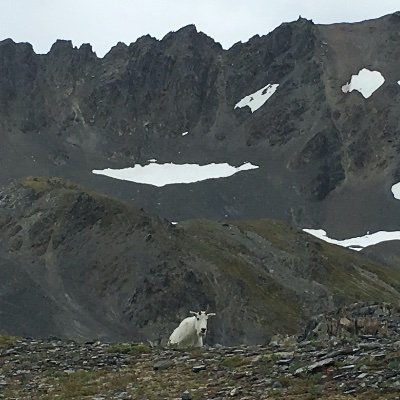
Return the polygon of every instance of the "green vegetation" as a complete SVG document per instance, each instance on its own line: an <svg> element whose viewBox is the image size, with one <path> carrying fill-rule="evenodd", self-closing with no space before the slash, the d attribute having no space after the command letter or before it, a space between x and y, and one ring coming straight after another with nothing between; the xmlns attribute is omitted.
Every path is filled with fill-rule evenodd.
<svg viewBox="0 0 400 400"><path fill-rule="evenodd" d="M254 232L269 242L276 248L281 250L290 252L296 244L296 240L292 240L296 237L298 237L299 233L295 228L281 221L270 219L259 219L261 220L245 221L239 221L234 223L242 230L245 231Z"/></svg>
<svg viewBox="0 0 400 400"><path fill-rule="evenodd" d="M78 398L84 396L92 395L96 394L98 386L100 386L100 383L102 375L101 373L97 372L79 370L71 374L61 376L58 380L56 389L54 394L57 394L59 398L64 399L73 399Z"/></svg>
<svg viewBox="0 0 400 400"><path fill-rule="evenodd" d="M15 345L19 338L14 336L2 335L0 335L0 350L11 347Z"/></svg>
<svg viewBox="0 0 400 400"><path fill-rule="evenodd" d="M388 362L388 369L392 370L396 370L400 371L400 356L393 358Z"/></svg>
<svg viewBox="0 0 400 400"><path fill-rule="evenodd" d="M400 271L373 262L359 255L338 246L334 246L324 243L322 244L321 256L325 258L326 268L326 273L320 277L321 282L332 288L335 294L347 301L384 301L392 303L397 303L399 299L399 293L395 291L400 289L399 285L400 279Z"/></svg>
<svg viewBox="0 0 400 400"><path fill-rule="evenodd" d="M69 212L81 213L77 217L80 221L90 220L89 216L95 214L98 218L101 227L106 228L113 224L129 224L133 227L142 216L140 210L131 205L124 202L124 201L88 190L66 179L57 177L27 177L18 181L22 187L32 189L38 197L46 193L50 193L53 200L52 207L53 211L62 210L68 207ZM71 205L77 202L81 202L82 206L78 209L70 211Z"/></svg>
<svg viewBox="0 0 400 400"><path fill-rule="evenodd" d="M78 370L69 374L63 374L55 377L51 377L46 380L46 384L50 386L54 386L51 395L39 397L41 398L50 400L56 398L62 400L82 399L86 396L93 396L102 391L113 390L123 388L135 381L133 375L129 373L107 373L103 371L94 371Z"/></svg>
<svg viewBox="0 0 400 400"><path fill-rule="evenodd" d="M38 192L53 189L57 189L78 190L83 191L84 189L80 186L70 181L63 178L55 177L34 177L30 176L25 178L20 181L21 185L25 187L30 188Z"/></svg>
<svg viewBox="0 0 400 400"><path fill-rule="evenodd" d="M274 366L276 359L275 355L272 353L267 355L263 355L254 365L254 366L265 374L267 374L271 372L273 366Z"/></svg>
<svg viewBox="0 0 400 400"><path fill-rule="evenodd" d="M325 287L328 293L332 294L336 304L346 304L359 301L385 301L396 305L400 299L400 271L373 262L356 253L341 247L326 243L297 230L283 222L265 219L253 221L238 221L227 224L208 220L190 220L182 224L186 234L183 238L182 245L187 252L214 266L225 280L239 286L241 290L240 297L246 301L246 309L251 311L259 324L268 327L269 332L283 332L293 333L300 328L305 318L304 313L303 302L295 292L296 283L292 280L298 277ZM252 244L256 248L271 249L272 254L271 259L288 263L283 270L293 282L293 286L283 283L269 274L267 266L260 264L260 256L252 254ZM266 319L264 310L268 310L268 320Z"/></svg>
<svg viewBox="0 0 400 400"><path fill-rule="evenodd" d="M242 356L236 355L237 356L227 357L222 361L221 365L226 368L233 369L249 363L249 360Z"/></svg>
<svg viewBox="0 0 400 400"><path fill-rule="evenodd" d="M204 399L206 395L207 375L193 373L190 366L179 365L164 371L154 373L151 363L145 361L139 365L115 372L109 369L97 370L78 370L68 373L52 374L50 370L47 376L43 376L40 388L30 389L29 398L45 400L71 400L92 399L95 395L104 398L113 398L122 392L126 392L132 398L154 400L162 398L177 398L186 390L192 391L193 400ZM2 391L4 398L28 398L23 396L24 384L16 380Z"/></svg>
<svg viewBox="0 0 400 400"><path fill-rule="evenodd" d="M201 348L194 348L190 350L190 354L191 358L193 358L197 359L201 357L203 357L203 349Z"/></svg>
<svg viewBox="0 0 400 400"><path fill-rule="evenodd" d="M131 354L135 355L139 354L148 353L150 352L150 348L148 345L141 343L122 343L120 344L116 344L111 346L108 350L109 353Z"/></svg>
<svg viewBox="0 0 400 400"><path fill-rule="evenodd" d="M219 223L207 220L192 220L187 223L185 229L188 234L183 245L185 249L216 266L224 277L224 279L231 280L235 283L239 282L242 287L242 297L247 299L249 308L254 310L254 316L259 319L258 324L272 326L276 324L282 331L295 332L301 324L302 318L302 310L297 298L292 291L288 290L268 276L263 266L258 266L249 262L243 255L249 252L246 247L230 237L220 227ZM269 320L259 316L265 314L264 309L268 309ZM284 320L281 315L285 315Z"/></svg>

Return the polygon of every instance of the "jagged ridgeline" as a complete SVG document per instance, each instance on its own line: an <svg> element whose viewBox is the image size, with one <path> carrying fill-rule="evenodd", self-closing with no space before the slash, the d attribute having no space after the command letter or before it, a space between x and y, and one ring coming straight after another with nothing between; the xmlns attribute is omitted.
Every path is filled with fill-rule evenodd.
<svg viewBox="0 0 400 400"><path fill-rule="evenodd" d="M189 309L209 308L218 314L209 324L208 343L264 343L275 333L297 333L311 315L356 301L378 300L398 304L400 299L400 271L372 262L355 252L323 242L282 222L274 220L246 220L223 222L198 219L175 224L121 201L86 190L80 186L60 178L39 178L29 177L1 189L0 196L0 325L2 333L35 336L60 336L81 340L96 337L108 340L156 340L168 337L181 317L186 317Z"/></svg>
<svg viewBox="0 0 400 400"><path fill-rule="evenodd" d="M354 24L317 25L305 19L283 24L266 36L256 36L227 50L193 26L188 26L159 40L146 35L130 45L120 43L99 59L88 44L75 49L69 41L58 40L47 54L35 54L30 44L5 40L0 43L0 161L0 183L29 175L63 176L101 192L132 201L138 206L174 221L192 218L227 218L234 219L275 218L288 221L301 228L322 228L335 237L344 238L382 230L399 230L400 205L389 189L400 180L399 150L400 146L399 126L400 76L398 71L400 26L400 14L396 13L378 19ZM92 174L93 170L149 167L150 160L161 165L227 164L236 168L248 166L229 177L185 183L178 179L160 187L131 176L123 180Z"/></svg>

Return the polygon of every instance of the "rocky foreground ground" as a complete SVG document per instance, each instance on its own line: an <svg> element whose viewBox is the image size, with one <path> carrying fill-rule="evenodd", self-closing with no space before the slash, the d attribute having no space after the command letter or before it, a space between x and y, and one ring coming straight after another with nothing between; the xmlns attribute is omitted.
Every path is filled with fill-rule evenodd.
<svg viewBox="0 0 400 400"><path fill-rule="evenodd" d="M382 311L382 306L364 307L364 317L351 317L348 312L334 318L325 316L314 321L308 326L301 340L282 336L274 337L268 345L228 347L218 346L183 350L155 347L145 344L113 344L94 342L82 344L57 339L37 340L25 338L0 337L0 399L90 399L94 400L113 399L220 399L228 398L247 399L400 399L400 330L399 315L387 310ZM337 335L331 339L323 338L327 333Z"/></svg>

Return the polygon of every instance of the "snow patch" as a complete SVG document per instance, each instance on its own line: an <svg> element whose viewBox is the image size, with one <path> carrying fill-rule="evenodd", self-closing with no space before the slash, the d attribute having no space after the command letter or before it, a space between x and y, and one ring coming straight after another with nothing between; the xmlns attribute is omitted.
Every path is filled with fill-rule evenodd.
<svg viewBox="0 0 400 400"><path fill-rule="evenodd" d="M239 172L259 168L259 167L250 163L246 163L238 167L231 166L227 163L201 165L197 164L174 164L172 163L158 164L152 163L144 166L136 165L130 168L118 169L93 170L92 172L95 174L103 175L117 179L152 185L159 187L171 184L184 183L191 183L211 179L227 177L231 176Z"/></svg>
<svg viewBox="0 0 400 400"><path fill-rule="evenodd" d="M400 200L400 182L392 186L391 190L393 194L394 198Z"/></svg>
<svg viewBox="0 0 400 400"><path fill-rule="evenodd" d="M256 92L247 96L242 99L235 105L234 109L238 108L242 108L246 106L250 108L252 113L261 107L275 92L279 85L280 84L269 84L264 87Z"/></svg>
<svg viewBox="0 0 400 400"><path fill-rule="evenodd" d="M379 71L371 71L365 68L364 68L356 75L352 75L351 80L342 86L342 92L347 93L356 90L360 92L365 98L369 98L385 81L384 77L382 75Z"/></svg>
<svg viewBox="0 0 400 400"><path fill-rule="evenodd" d="M327 236L326 231L319 229L303 229L303 231L316 237L329 243L348 248L357 251L359 251L366 247L377 244L382 242L396 240L400 240L400 231L394 231L390 232L386 231L379 231L371 234L367 233L366 235L358 237L341 240L332 239Z"/></svg>

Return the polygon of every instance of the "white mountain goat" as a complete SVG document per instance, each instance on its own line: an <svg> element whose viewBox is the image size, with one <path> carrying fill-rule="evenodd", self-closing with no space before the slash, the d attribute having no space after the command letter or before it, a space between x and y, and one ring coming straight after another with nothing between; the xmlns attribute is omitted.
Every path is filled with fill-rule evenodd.
<svg viewBox="0 0 400 400"><path fill-rule="evenodd" d="M170 345L175 345L179 347L203 347L203 339L206 335L207 331L207 323L208 317L216 315L215 313L207 313L207 311L202 311L196 312L190 311L190 314L195 314L191 317L188 317L181 321L178 327L174 330L170 336L168 343Z"/></svg>

